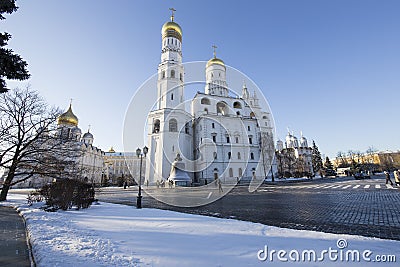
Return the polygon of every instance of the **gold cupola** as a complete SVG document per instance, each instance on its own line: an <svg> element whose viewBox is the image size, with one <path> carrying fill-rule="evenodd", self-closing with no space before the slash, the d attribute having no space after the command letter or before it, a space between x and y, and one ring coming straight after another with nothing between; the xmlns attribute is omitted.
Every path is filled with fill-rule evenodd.
<svg viewBox="0 0 400 267"><path fill-rule="evenodd" d="M182 30L180 26L176 23L174 21L174 13L176 10L172 8L169 9L172 11L172 14L170 18L172 20L167 22L162 26L161 34L163 39L167 37L172 37L177 38L181 43L182 41Z"/></svg>
<svg viewBox="0 0 400 267"><path fill-rule="evenodd" d="M70 104L69 108L65 113L61 114L58 118L58 125L62 125L77 126L78 124L78 119L76 115L72 112L72 104Z"/></svg>
<svg viewBox="0 0 400 267"><path fill-rule="evenodd" d="M212 46L214 50L213 54L214 54L213 58L212 58L207 62L206 67L207 68L212 65L217 64L223 66L225 69L226 67L223 60L220 59L216 57L216 50L217 46L214 45Z"/></svg>

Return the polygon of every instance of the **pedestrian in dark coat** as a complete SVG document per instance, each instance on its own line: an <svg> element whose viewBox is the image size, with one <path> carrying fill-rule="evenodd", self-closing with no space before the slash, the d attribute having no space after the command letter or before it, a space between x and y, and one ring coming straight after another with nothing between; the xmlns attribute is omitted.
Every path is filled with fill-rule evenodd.
<svg viewBox="0 0 400 267"><path fill-rule="evenodd" d="M390 178L390 173L387 171L384 172L386 176L386 183L387 185L389 181L390 183L393 187L393 183Z"/></svg>

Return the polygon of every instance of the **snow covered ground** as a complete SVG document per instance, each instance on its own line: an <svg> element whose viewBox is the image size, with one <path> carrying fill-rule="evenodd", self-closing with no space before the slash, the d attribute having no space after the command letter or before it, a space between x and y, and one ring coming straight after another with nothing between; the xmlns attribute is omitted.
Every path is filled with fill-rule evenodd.
<svg viewBox="0 0 400 267"><path fill-rule="evenodd" d="M45 212L38 208L39 204L28 207L24 196L10 194L6 203L1 205L11 205L16 207L26 219L35 258L37 266L200 266L293 266L362 266L366 264L372 266L397 266L400 259L400 242L366 237L284 229L255 223L227 219L215 218L147 208L139 210L134 207L105 203L93 205L89 209L53 212ZM385 259L392 262L378 263L377 259ZM390 254L396 256L397 264L393 260ZM357 254L361 258L357 262Z"/></svg>

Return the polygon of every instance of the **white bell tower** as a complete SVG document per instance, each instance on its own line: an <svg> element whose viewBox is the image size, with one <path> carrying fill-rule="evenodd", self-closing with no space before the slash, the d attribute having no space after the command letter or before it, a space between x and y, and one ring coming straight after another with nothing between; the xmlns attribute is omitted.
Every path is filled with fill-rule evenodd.
<svg viewBox="0 0 400 267"><path fill-rule="evenodd" d="M213 45L214 52L213 53L213 58L208 61L206 65L206 80L205 93L207 94L227 97L229 94L228 88L226 80L226 67L223 61L216 57L216 50L217 46Z"/></svg>
<svg viewBox="0 0 400 267"><path fill-rule="evenodd" d="M161 32L162 36L162 42L161 61L158 67L158 80L157 84L158 92L158 103L157 107L160 109L167 108L173 108L184 102L183 90L184 78L184 68L182 64L182 29L178 24L174 22L174 13L175 9L171 8L172 13L171 17L171 21L165 23L162 28Z"/></svg>
<svg viewBox="0 0 400 267"><path fill-rule="evenodd" d="M191 115L185 111L184 96L184 68L182 64L182 29L174 20L174 15L175 9L169 8L172 12L171 19L163 25L161 32L162 36L162 40L161 61L158 67L157 94L157 104L155 109L148 114L147 144L149 151L147 158L146 167L145 180L152 184L168 179L171 170L171 166L178 153L184 158L190 158L190 154L192 147L191 137L192 133L191 126Z"/></svg>

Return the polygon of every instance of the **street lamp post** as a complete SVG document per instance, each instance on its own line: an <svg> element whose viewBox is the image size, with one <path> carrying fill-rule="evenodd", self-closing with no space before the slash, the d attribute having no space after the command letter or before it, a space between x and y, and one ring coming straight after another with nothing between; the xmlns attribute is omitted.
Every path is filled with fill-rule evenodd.
<svg viewBox="0 0 400 267"><path fill-rule="evenodd" d="M142 172L142 167L143 155L146 157L147 152L148 154L148 149L145 145L145 147L143 147L143 154L142 152L140 148L137 148L136 153L137 156L140 157L140 163L139 180L139 189L137 199L137 209L141 209L142 207L142 201L141 186L142 180L141 182Z"/></svg>

